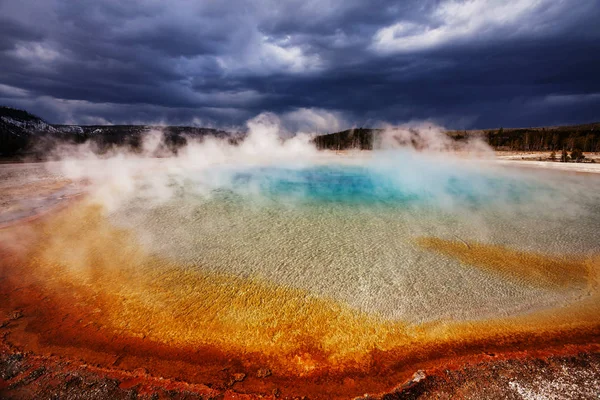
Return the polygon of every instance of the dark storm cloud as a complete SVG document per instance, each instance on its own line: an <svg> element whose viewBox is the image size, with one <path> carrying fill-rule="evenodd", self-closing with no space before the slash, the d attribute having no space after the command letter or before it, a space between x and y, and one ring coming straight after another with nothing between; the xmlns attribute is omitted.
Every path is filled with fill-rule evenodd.
<svg viewBox="0 0 600 400"><path fill-rule="evenodd" d="M27 26L18 22L4 17L0 17L0 50L7 50L13 48L15 41L39 40L42 37L34 31L30 30Z"/></svg>
<svg viewBox="0 0 600 400"><path fill-rule="evenodd" d="M234 126L261 112L272 111L295 123L301 118L341 122L342 126L430 119L455 128L559 124L600 120L600 78L596 72L600 63L600 4L596 1L516 0L510 3L494 0L442 1L359 1L355 0L251 1L221 2L138 0L125 2L114 0L84 2L72 0L20 1L0 0L0 103L25 108L53 122L103 123L154 122Z"/></svg>

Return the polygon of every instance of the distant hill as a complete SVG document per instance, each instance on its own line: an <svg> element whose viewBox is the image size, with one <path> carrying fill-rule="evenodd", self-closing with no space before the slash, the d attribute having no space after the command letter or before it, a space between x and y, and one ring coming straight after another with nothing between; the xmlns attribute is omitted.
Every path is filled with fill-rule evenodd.
<svg viewBox="0 0 600 400"><path fill-rule="evenodd" d="M381 134L383 131L378 129L360 128L356 128L334 133L316 136L313 140L318 149L337 150L357 149L364 150L372 150L376 141L377 135Z"/></svg>
<svg viewBox="0 0 600 400"><path fill-rule="evenodd" d="M205 128L178 126L126 125L63 125L51 124L36 116L26 111L7 107L0 107L0 158L16 158L23 157L43 159L57 143L83 143L91 140L101 152L115 146L126 146L135 151L140 148L144 134L154 129L159 129L164 133L165 143L174 153L187 142L188 138L199 138L210 136L228 139L235 143L240 135L220 130Z"/></svg>
<svg viewBox="0 0 600 400"><path fill-rule="evenodd" d="M447 131L447 135L457 141L462 141L474 138L481 138L496 150L529 151L558 151L564 149L570 151L577 149L587 152L600 152L600 123L585 124L568 126L530 128L515 128L499 129ZM340 150L355 149L372 150L378 141L378 135L382 134L384 130L378 129L357 128L319 136L312 139L319 149Z"/></svg>
<svg viewBox="0 0 600 400"><path fill-rule="evenodd" d="M159 129L164 133L165 143L174 153L191 138L200 138L210 136L226 139L236 144L244 134L206 128L175 126L127 125L63 125L51 124L26 111L7 107L0 107L0 158L11 159L25 158L45 159L57 143L81 143L92 141L100 153L114 146L123 146L135 151L140 149L144 134L154 129ZM481 138L497 150L530 151L554 151L579 149L584 152L600 152L600 123L592 123L579 125L533 128L518 128L475 130L462 130L446 131L447 135L457 141L462 141L474 138ZM318 149L341 150L353 149L370 150L376 147L383 130L379 129L359 128L317 136L313 140Z"/></svg>

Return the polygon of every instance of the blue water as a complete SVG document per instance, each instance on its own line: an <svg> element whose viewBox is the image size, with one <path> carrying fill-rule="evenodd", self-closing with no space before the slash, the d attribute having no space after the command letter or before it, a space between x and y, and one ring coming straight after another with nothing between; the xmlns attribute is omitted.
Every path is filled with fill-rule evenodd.
<svg viewBox="0 0 600 400"><path fill-rule="evenodd" d="M552 185L537 181L531 177L523 176L514 177L475 171L462 171L450 172L439 169L424 171L418 175L395 170L393 165L387 168L362 166L334 165L301 168L281 167L257 167L240 171L227 171L230 175L226 187L237 194L250 193L277 201L301 203L332 203L362 205L419 206L438 206L442 207L457 206L477 209L501 202L505 205L518 205L530 202L542 196L549 196L552 192Z"/></svg>

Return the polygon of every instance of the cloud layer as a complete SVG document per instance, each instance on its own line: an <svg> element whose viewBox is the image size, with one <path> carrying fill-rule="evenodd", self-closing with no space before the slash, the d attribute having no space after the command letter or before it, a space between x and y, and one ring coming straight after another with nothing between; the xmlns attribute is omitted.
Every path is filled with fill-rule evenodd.
<svg viewBox="0 0 600 400"><path fill-rule="evenodd" d="M92 3L72 0L18 1L0 0L0 103L27 109L55 123L168 123L226 127L241 125L246 120L264 111L278 113L291 129L329 131L350 127L428 119L455 128L543 125L600 120L600 78L596 72L600 63L600 4L594 0L526 0L408 1L404 2L341 0L280 2L275 0L220 2L137 0L133 1L99 0Z"/></svg>

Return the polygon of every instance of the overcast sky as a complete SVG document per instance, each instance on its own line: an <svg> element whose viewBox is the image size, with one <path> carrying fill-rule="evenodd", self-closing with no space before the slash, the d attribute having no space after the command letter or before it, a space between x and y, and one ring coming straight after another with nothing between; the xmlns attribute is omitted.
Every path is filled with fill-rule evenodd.
<svg viewBox="0 0 600 400"><path fill-rule="evenodd" d="M276 0L250 1L186 0L0 0L0 104L23 108L55 123L162 123L226 127L243 125L244 121L264 111L276 113L290 129L336 130L350 127L429 120L451 128L480 128L546 125L600 121L600 0L471 0L467 1L421 0L392 1L374 0Z"/></svg>

